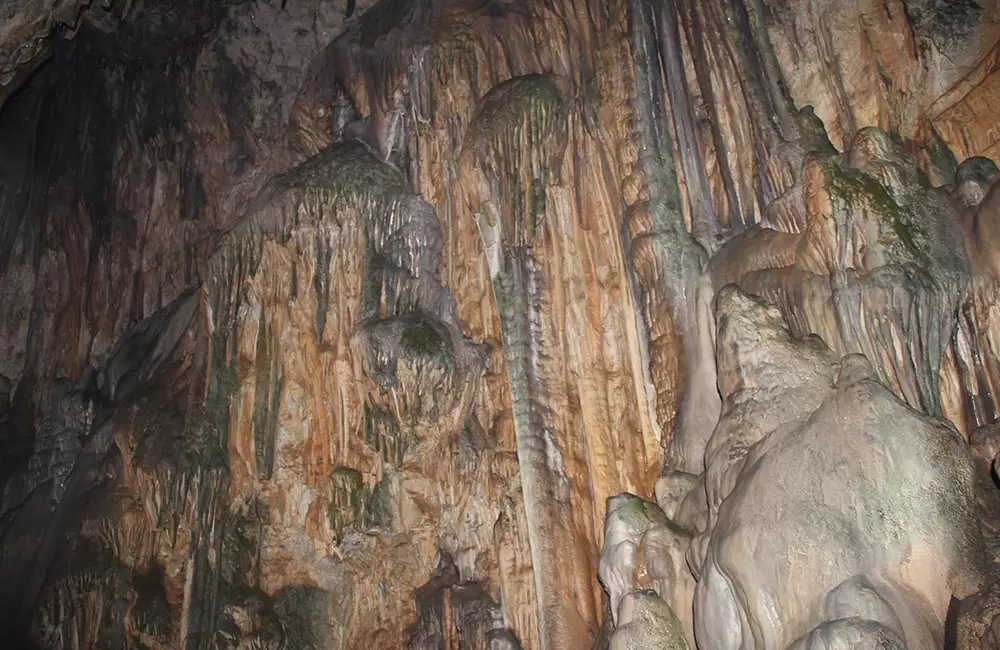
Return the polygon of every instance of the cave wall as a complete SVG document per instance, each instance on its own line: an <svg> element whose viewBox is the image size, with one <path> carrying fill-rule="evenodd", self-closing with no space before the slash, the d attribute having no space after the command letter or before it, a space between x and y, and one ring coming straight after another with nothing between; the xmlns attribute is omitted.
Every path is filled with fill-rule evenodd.
<svg viewBox="0 0 1000 650"><path fill-rule="evenodd" d="M735 441L726 371L784 386L781 375L731 362L717 348L716 294L732 283L769 301L796 340L818 334L837 358L863 353L875 380L915 413L947 419L965 438L997 418L995 208L996 147L997 3L676 0L552 1L212 2L135 0L106 6L19 2L0 10L0 216L0 476L0 623L10 638L44 647L582 648L607 643L616 624L641 641L638 624L618 620L618 597L598 576L610 498L623 492L653 500L689 530L671 551L678 567L690 546L700 568L715 531L742 466L715 474ZM671 581L643 578L677 613L666 627L694 642L694 575L684 566ZM663 499L674 484L705 494L704 522ZM666 621L657 600L628 596L629 607ZM697 647L728 647L722 635Z"/></svg>

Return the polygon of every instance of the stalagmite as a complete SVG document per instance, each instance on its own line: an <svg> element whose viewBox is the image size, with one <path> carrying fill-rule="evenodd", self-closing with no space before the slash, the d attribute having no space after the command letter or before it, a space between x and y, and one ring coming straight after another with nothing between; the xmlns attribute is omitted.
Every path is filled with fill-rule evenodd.
<svg viewBox="0 0 1000 650"><path fill-rule="evenodd" d="M730 287L719 296L719 368L724 411L712 439L732 446L709 456L707 482L710 518L704 555L694 561L701 575L695 595L696 637L705 648L788 647L799 638L801 647L822 647L820 639L889 638L896 634L896 647L940 648L950 598L973 595L985 578L985 554L976 511L974 470L966 446L953 427L914 412L876 381L868 361L861 356L836 357L817 339L794 341L776 311ZM858 622L833 624L848 618Z"/></svg>

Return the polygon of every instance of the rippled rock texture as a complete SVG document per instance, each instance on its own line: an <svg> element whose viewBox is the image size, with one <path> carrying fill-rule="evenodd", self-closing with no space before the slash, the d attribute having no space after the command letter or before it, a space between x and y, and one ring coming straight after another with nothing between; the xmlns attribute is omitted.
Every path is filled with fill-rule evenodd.
<svg viewBox="0 0 1000 650"><path fill-rule="evenodd" d="M1000 545L1000 494L996 482L1000 331L998 144L1000 6L996 2L779 0L300 0L137 0L109 3L14 0L0 9L0 634L17 648L441 648L475 650L614 648L996 648L1000 630L995 562Z"/></svg>

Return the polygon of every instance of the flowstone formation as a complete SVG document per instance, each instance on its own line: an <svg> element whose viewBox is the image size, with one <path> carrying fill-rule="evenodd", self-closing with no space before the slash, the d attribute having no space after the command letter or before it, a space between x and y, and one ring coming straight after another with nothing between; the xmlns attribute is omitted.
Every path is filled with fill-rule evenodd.
<svg viewBox="0 0 1000 650"><path fill-rule="evenodd" d="M687 555L692 536L691 532L671 521L660 509L658 505L630 494L609 498L604 540L599 567L600 580L608 592L613 624L619 627L626 626L632 617L627 611L636 604L630 595L649 605L652 611L671 612L660 617L679 621L668 626L671 630L670 635L693 641L693 623L688 605L694 596L695 581L687 565ZM636 629L646 626L637 624L629 628L630 632L618 631L615 636L630 639L636 635L654 635L655 626L643 634ZM651 604L652 594L661 595L662 604Z"/></svg>
<svg viewBox="0 0 1000 650"><path fill-rule="evenodd" d="M14 0L0 8L0 636L15 648L595 650L1000 648L1000 405L1000 195L996 106L1000 100L1000 6L997 2L780 0L136 0L108 3Z"/></svg>
<svg viewBox="0 0 1000 650"><path fill-rule="evenodd" d="M964 598L975 592L983 580L986 556L976 511L975 472L965 443L954 428L915 413L876 381L866 359L853 355L836 360L818 341L792 341L776 314L731 288L718 297L720 389L725 407L712 439L728 440L729 452L714 453L705 479L710 522L690 559L700 577L695 597L696 635L705 647L736 647L752 641L755 647L787 647L798 639L802 647L817 647L821 639L890 638L903 648L940 647L951 597ZM771 372L786 377L781 384L766 379ZM768 395L768 406L762 406L761 394Z"/></svg>
<svg viewBox="0 0 1000 650"><path fill-rule="evenodd" d="M871 647L942 648L952 597L980 603L978 592L991 576L976 490L997 490L992 483L980 482L966 443L951 424L916 413L879 382L870 363L861 355L836 356L816 337L794 340L776 309L730 285L717 296L719 385L724 409L706 450L706 472L694 481L668 474L658 494L671 519L657 505L627 494L610 500L601 576L615 606L626 593L643 593L651 584L662 597L659 607L694 617L694 631L687 640L701 648L778 647ZM678 573L676 553L653 550L671 546L650 542L655 532L686 552L686 563ZM985 441L978 444L990 463L994 455ZM698 580L692 601L691 574ZM666 643L672 634L663 632L659 642Z"/></svg>

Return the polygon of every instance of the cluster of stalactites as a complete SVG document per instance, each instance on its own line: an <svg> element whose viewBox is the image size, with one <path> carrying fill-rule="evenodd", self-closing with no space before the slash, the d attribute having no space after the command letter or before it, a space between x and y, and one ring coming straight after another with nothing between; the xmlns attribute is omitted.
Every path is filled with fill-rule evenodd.
<svg viewBox="0 0 1000 650"><path fill-rule="evenodd" d="M485 213L499 223L500 246L508 251L530 247L534 240L535 232L545 212L548 186L560 180L561 161L566 148L568 107L563 81L551 75L529 75L511 79L495 86L483 98L466 134L462 155L463 184L480 189L472 195L489 197L490 206L472 205L473 212L480 214Z"/></svg>
<svg viewBox="0 0 1000 650"><path fill-rule="evenodd" d="M206 293L212 304L213 326L234 327L241 303L247 299L245 280L256 274L266 241L298 247L314 233L320 253L332 247L357 246L363 251L360 321L353 339L364 361L365 371L384 395L385 409L395 415L400 428L422 435L442 426L449 431L459 431L471 409L486 351L463 336L451 298L440 282L441 231L438 217L427 203L410 193L403 175L362 141L347 139L272 181L263 189L244 222L231 233L214 259ZM316 254L313 290L320 292L329 291L331 254ZM317 340L323 340L324 313L317 313ZM324 312L328 296L317 295L317 312ZM287 301L303 288L289 287Z"/></svg>
<svg viewBox="0 0 1000 650"><path fill-rule="evenodd" d="M977 427L993 423L1000 414L1000 367L996 364L1000 347L1000 310L997 303L1000 296L1000 266L996 253L1000 222L1000 171L991 159L974 156L958 166L953 189L961 205L960 219L972 268L971 294L960 308L952 345L947 354L941 380L942 397L948 415L963 430L970 432Z"/></svg>
<svg viewBox="0 0 1000 650"><path fill-rule="evenodd" d="M713 259L709 267L716 290L732 282L777 304L795 335L819 334L837 353L865 353L886 383L915 408L934 414L941 412L938 376L954 325L954 316L970 284L970 265L963 246L960 219L954 200L942 189L930 188L891 136L876 128L859 129L849 150L840 156L812 137L778 148L770 167L786 189L777 201L788 203L769 213L768 219L728 242Z"/></svg>

